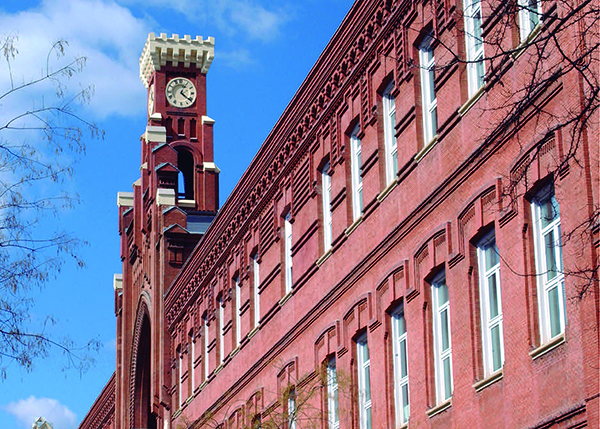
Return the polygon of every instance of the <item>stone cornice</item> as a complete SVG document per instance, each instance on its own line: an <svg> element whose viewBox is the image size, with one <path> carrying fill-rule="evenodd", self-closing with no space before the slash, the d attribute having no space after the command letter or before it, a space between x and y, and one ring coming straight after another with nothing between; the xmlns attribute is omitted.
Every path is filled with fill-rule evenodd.
<svg viewBox="0 0 600 429"><path fill-rule="evenodd" d="M214 47L215 41L213 37L208 37L205 41L200 35L193 39L188 34L181 38L176 33L169 37L163 32L157 37L154 33L150 33L143 50L139 61L140 65L140 77L146 88L148 88L151 76L154 72L159 70L170 61L174 67L183 62L184 67L188 68L195 64L202 74L207 74L214 57Z"/></svg>

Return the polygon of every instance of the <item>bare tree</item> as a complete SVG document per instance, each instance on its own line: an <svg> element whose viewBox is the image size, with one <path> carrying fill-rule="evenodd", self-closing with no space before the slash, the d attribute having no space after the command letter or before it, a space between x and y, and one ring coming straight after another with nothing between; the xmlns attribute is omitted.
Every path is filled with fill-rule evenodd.
<svg viewBox="0 0 600 429"><path fill-rule="evenodd" d="M3 80L6 84L0 95L0 377L6 378L8 366L14 363L30 371L36 359L47 357L54 348L65 353L67 367L86 368L93 360L90 352L98 348L99 343L95 340L79 347L66 337L57 338L50 335L47 329L55 320L47 315L41 325L31 323L32 291L43 286L59 273L66 258L72 257L79 266L83 265L77 251L82 242L68 233L50 231L44 223L49 217L56 216L78 202L78 197L67 190L66 181L72 177L74 161L85 152L85 138L103 138L103 131L79 115L78 107L88 102L93 94L93 87L78 88L74 93L67 84L84 68L86 59L81 56L68 61L65 54L68 42L60 40L51 47L39 76L29 80L18 81L12 66L19 55L16 35L9 35L0 40L1 50L4 62Z"/></svg>

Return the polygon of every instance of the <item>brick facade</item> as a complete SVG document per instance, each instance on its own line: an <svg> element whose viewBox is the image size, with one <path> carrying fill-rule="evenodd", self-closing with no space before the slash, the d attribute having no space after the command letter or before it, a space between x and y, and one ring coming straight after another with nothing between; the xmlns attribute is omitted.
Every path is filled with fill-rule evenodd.
<svg viewBox="0 0 600 429"><path fill-rule="evenodd" d="M116 427L257 427L260 419L264 427L336 427L331 418L331 370L335 367L340 428L440 427L519 428L598 427L599 423L599 293L597 277L585 284L582 267L597 270L599 240L597 223L584 226L599 205L598 120L586 123L572 159L573 125L558 127L563 109L582 105L581 77L572 72L547 80L521 105L518 121L511 112L535 64L552 72L561 58L555 53L536 63L535 43L520 51L521 33L514 13L505 28L496 2L481 2L483 39L503 30L502 46L513 53L485 60L485 82L477 92L470 87L462 2L357 1L196 248L191 250L200 236L186 226L194 216L216 212L216 180L212 175L205 206L184 207L176 200L158 207L160 190L177 174L176 142L202 154L212 164L212 129L204 105L171 112L174 119L195 117L203 127L194 141L188 133L169 137L166 102L155 107L163 116L148 123L167 130L164 145L143 141L147 170L120 212L124 265L122 290L117 291ZM527 35L529 42L551 30L552 22L569 13L563 1L541 3L544 20ZM164 85L170 74L190 76L189 67L167 63L153 74L157 86ZM427 100L425 56L435 59L435 103ZM581 35L576 25L559 34L566 50L574 47ZM549 227L562 234L562 244L547 242ZM390 147L388 117L392 119L396 150ZM409 407L399 407L405 401L400 384L407 383ZM204 89L204 72L191 73ZM434 129L425 119L434 110ZM330 201L330 225L324 201ZM388 164L396 172L389 181ZM542 219L536 213L550 206ZM366 396L365 377L372 388ZM584 227L586 234L570 235ZM170 158L172 170L163 168ZM398 366L407 365L407 376Z"/></svg>

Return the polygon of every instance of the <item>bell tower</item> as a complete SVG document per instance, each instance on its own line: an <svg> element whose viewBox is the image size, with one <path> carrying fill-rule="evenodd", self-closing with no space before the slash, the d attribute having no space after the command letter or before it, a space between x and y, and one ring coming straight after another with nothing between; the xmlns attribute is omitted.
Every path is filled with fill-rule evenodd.
<svg viewBox="0 0 600 429"><path fill-rule="evenodd" d="M213 157L213 120L207 116L206 91L206 76L214 56L214 39L158 35L150 33L140 59L140 77L148 92L148 114L146 128L141 138L141 155L140 178L133 183L133 192L119 193L118 199L123 273L115 277L115 292L117 324L116 428L163 428L170 419L172 390L171 376L175 369L170 350L171 344L164 318L163 296L218 211L218 170Z"/></svg>

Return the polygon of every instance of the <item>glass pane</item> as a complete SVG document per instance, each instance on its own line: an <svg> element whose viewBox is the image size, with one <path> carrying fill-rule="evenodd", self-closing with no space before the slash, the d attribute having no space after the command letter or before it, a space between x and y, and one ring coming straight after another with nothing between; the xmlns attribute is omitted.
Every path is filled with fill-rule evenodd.
<svg viewBox="0 0 600 429"><path fill-rule="evenodd" d="M403 378L407 376L407 366L406 345L406 341L404 340L400 342L400 373Z"/></svg>
<svg viewBox="0 0 600 429"><path fill-rule="evenodd" d="M431 115L431 123L432 139L437 132L437 107L436 107L432 110Z"/></svg>
<svg viewBox="0 0 600 429"><path fill-rule="evenodd" d="M502 365L501 348L501 343L500 326L496 324L491 330L492 354L492 367L493 371L499 370Z"/></svg>
<svg viewBox="0 0 600 429"><path fill-rule="evenodd" d="M499 263L499 257L497 248L495 244L496 243L492 243L487 247L486 247L484 251L485 255L485 260L486 268L485 266L486 271L492 268Z"/></svg>
<svg viewBox="0 0 600 429"><path fill-rule="evenodd" d="M336 424L339 420L338 401L338 392L337 388L334 392L333 399L334 402L333 407L332 413L333 413L332 417L332 421Z"/></svg>
<svg viewBox="0 0 600 429"><path fill-rule="evenodd" d="M490 319L497 317L499 313L498 298L497 288L496 273L494 273L488 278L489 294Z"/></svg>
<svg viewBox="0 0 600 429"><path fill-rule="evenodd" d="M483 60L477 62L476 65L477 87L480 88L484 83L484 77L485 73L484 68L484 64Z"/></svg>
<svg viewBox="0 0 600 429"><path fill-rule="evenodd" d="M560 320L559 297L558 285L552 288L553 289L548 290L548 298L549 312L550 322L551 338L561 333Z"/></svg>
<svg viewBox="0 0 600 429"><path fill-rule="evenodd" d="M368 408L366 411L366 428L364 429L372 429L371 408Z"/></svg>
<svg viewBox="0 0 600 429"><path fill-rule="evenodd" d="M554 196L552 196L541 202L540 203L541 216L542 224L542 228L545 228L556 219L559 217L559 207L557 202Z"/></svg>
<svg viewBox="0 0 600 429"><path fill-rule="evenodd" d="M402 386L402 404L403 422L407 421L409 417L409 403L408 388L408 384L406 384Z"/></svg>
<svg viewBox="0 0 600 429"><path fill-rule="evenodd" d="M446 309L441 312L440 316L441 328L441 334L442 352L448 349L450 345L449 332L448 310Z"/></svg>
<svg viewBox="0 0 600 429"><path fill-rule="evenodd" d="M475 49L477 50L481 49L482 43L481 17L481 10L479 9L474 11L473 18L473 34L475 41L474 40Z"/></svg>
<svg viewBox="0 0 600 429"><path fill-rule="evenodd" d="M451 365L451 361L450 356L443 360L444 383L444 400L450 398L452 394Z"/></svg>
<svg viewBox="0 0 600 429"><path fill-rule="evenodd" d="M557 276L556 267L555 242L554 235L554 230L550 230L544 237L545 251L546 255L546 273L548 281L552 279Z"/></svg>
<svg viewBox="0 0 600 429"><path fill-rule="evenodd" d="M365 397L365 401L367 402L371 400L371 395L370 374L370 367L368 366L364 369L365 383L365 391L364 389Z"/></svg>
<svg viewBox="0 0 600 429"><path fill-rule="evenodd" d="M399 314L395 316L397 331L398 332L397 336L399 337L406 333L406 324L404 316L401 314Z"/></svg>
<svg viewBox="0 0 600 429"><path fill-rule="evenodd" d="M538 0L529 0L528 8L529 10L530 19L531 25L531 29L532 29L539 23L538 4Z"/></svg>
<svg viewBox="0 0 600 429"><path fill-rule="evenodd" d="M436 287L438 298L438 307L440 307L446 303L449 299L449 295L447 286L445 284L441 283Z"/></svg>
<svg viewBox="0 0 600 429"><path fill-rule="evenodd" d="M561 236L562 236L560 223L557 228L557 232L558 236L555 241L555 242L558 249L558 268L559 272L563 272L563 262L562 249L562 245Z"/></svg>

